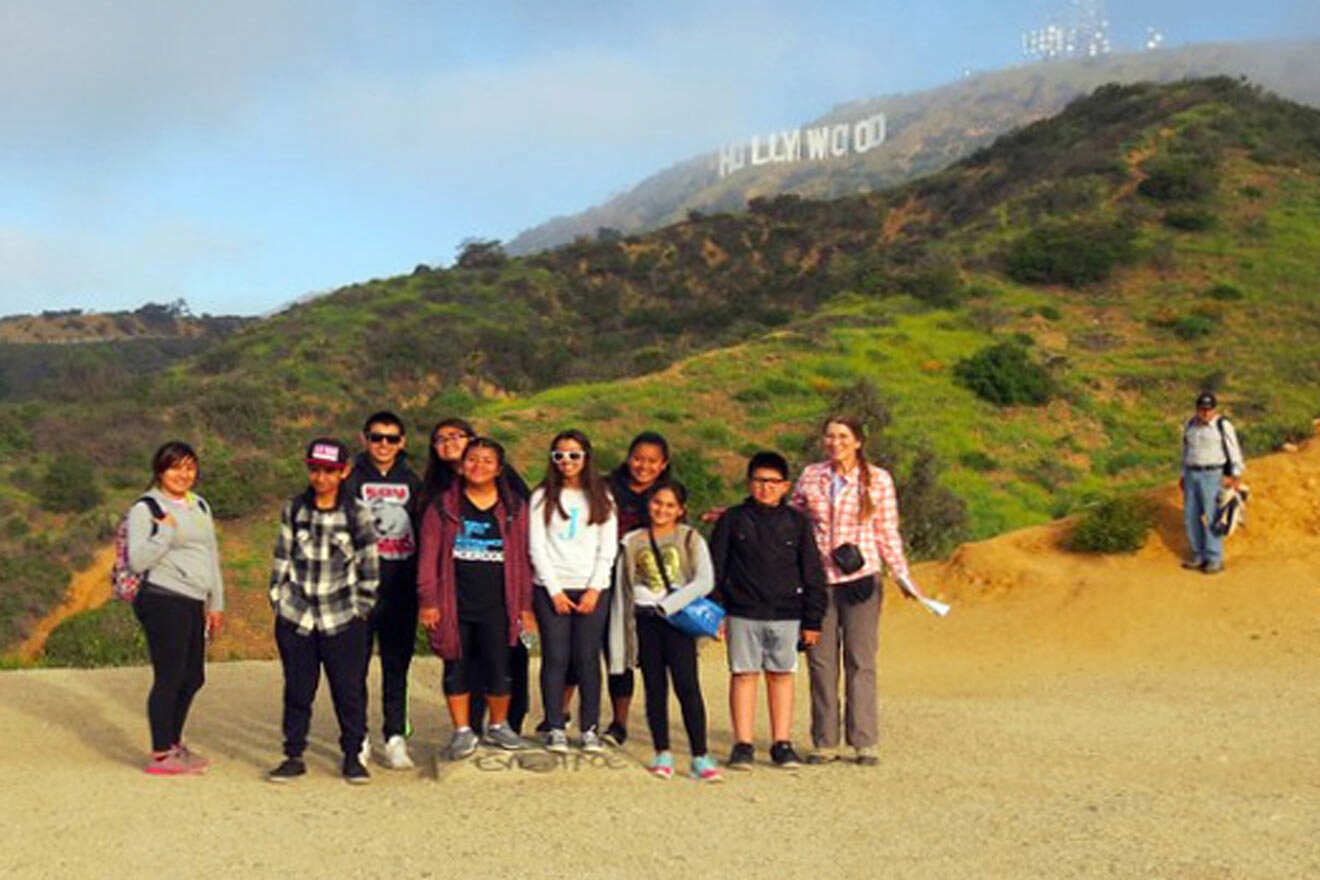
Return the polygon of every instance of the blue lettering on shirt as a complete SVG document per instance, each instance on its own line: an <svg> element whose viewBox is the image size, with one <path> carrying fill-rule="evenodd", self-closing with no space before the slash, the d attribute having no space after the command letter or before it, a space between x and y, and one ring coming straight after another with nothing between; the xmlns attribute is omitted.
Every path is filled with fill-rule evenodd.
<svg viewBox="0 0 1320 880"><path fill-rule="evenodd" d="M456 560L483 562L504 562L504 542L494 523L488 520L462 518L461 523L461 532L455 538L453 556Z"/></svg>

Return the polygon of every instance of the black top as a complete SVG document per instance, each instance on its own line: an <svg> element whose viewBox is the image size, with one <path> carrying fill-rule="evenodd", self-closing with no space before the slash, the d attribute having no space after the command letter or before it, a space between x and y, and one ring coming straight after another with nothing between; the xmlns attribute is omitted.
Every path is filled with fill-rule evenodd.
<svg viewBox="0 0 1320 880"><path fill-rule="evenodd" d="M420 532L420 498L423 481L408 467L406 452L400 451L390 470L382 475L365 452L354 457L352 471L339 490L365 502L372 511L378 539L378 555L383 566L409 565L415 570L418 536Z"/></svg>
<svg viewBox="0 0 1320 880"><path fill-rule="evenodd" d="M500 523L495 514L495 505L484 510L478 508L463 494L460 503L460 522L453 549L458 613L460 620L472 621L488 619L492 616L505 614L504 578L504 543Z"/></svg>
<svg viewBox="0 0 1320 880"><path fill-rule="evenodd" d="M649 525L649 503L653 485L639 494L631 489L625 467L612 472L609 480L611 490L617 506L618 534L621 538L630 531Z"/></svg>
<svg viewBox="0 0 1320 880"><path fill-rule="evenodd" d="M716 576L715 596L730 615L759 620L801 620L805 629L819 630L827 607L826 581L810 522L803 513L785 504L769 508L750 498L726 511L715 526L710 545Z"/></svg>

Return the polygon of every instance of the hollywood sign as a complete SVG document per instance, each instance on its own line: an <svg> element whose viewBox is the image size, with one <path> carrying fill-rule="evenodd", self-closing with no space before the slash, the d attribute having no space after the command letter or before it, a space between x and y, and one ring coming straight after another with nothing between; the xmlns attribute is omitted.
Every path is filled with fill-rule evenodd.
<svg viewBox="0 0 1320 880"><path fill-rule="evenodd" d="M736 142L720 148L718 159L719 178L723 178L745 167L804 161L817 161L843 157L850 153L862 154L882 145L886 138L886 116L881 113L856 122L780 131L764 136L754 135L744 142Z"/></svg>

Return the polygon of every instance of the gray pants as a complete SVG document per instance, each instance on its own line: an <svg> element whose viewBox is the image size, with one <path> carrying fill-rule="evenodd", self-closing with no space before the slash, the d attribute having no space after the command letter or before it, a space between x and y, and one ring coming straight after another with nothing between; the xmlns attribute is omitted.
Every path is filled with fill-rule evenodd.
<svg viewBox="0 0 1320 880"><path fill-rule="evenodd" d="M840 742L839 680L841 659L843 665L846 705L844 718L847 744L857 748L875 746L878 736L877 691L876 680L879 623L882 599L881 587L877 576L876 589L867 600L852 606L842 600L837 586L828 587L829 600L819 643L807 649L811 695L811 731L813 747L834 749Z"/></svg>

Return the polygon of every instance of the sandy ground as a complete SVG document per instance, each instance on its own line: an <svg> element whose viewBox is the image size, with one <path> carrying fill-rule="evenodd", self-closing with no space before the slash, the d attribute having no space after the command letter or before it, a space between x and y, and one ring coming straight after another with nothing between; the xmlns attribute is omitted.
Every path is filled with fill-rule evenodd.
<svg viewBox="0 0 1320 880"><path fill-rule="evenodd" d="M764 764L717 785L650 780L638 767L648 755L639 700L627 749L601 759L552 763L540 752L520 763L492 753L454 766L433 760L449 731L438 695L439 665L429 658L414 665L412 704L418 772L374 771L370 787L349 787L338 778L337 734L326 694L317 703L308 777L286 788L263 783L260 774L278 759L280 672L268 661L212 664L188 727L193 745L217 760L205 778L155 779L142 774L148 669L34 670L0 674L0 877L107 876L500 877L726 876L749 877L1320 877L1320 443L1251 464L1255 500L1249 530L1231 539L1228 572L1214 577L1179 570L1180 528L1173 490L1160 494L1161 524L1147 548L1132 557L1089 559L1059 552L1060 526L1027 530L964 548L948 563L918 567L918 580L955 603L944 621L888 593L881 640L882 762L876 769L839 764L784 773ZM712 644L703 651L703 679L716 754L730 748L723 650ZM806 732L806 671L799 672L798 738ZM675 706L672 727L680 756L685 745Z"/></svg>

